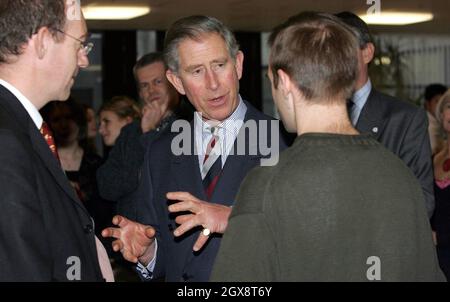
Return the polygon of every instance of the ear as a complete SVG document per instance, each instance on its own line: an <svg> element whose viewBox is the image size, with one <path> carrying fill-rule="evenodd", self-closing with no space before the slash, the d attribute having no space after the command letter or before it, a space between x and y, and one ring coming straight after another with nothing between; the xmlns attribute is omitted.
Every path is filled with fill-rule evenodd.
<svg viewBox="0 0 450 302"><path fill-rule="evenodd" d="M236 56L235 64L236 72L238 76L239 81L240 80L242 76L243 68L244 55L242 51L238 51L237 55Z"/></svg>
<svg viewBox="0 0 450 302"><path fill-rule="evenodd" d="M178 75L173 72L169 69L166 72L166 76L168 80L175 88L180 94L184 95L186 94L181 80Z"/></svg>
<svg viewBox="0 0 450 302"><path fill-rule="evenodd" d="M281 69L279 69L277 70L278 78L278 89L283 93L284 97L288 97L289 94L292 93L293 84L291 79L290 76Z"/></svg>
<svg viewBox="0 0 450 302"><path fill-rule="evenodd" d="M374 44L372 43L367 43L364 49L362 49L362 52L364 63L367 64L371 62L374 56L375 48Z"/></svg>
<svg viewBox="0 0 450 302"><path fill-rule="evenodd" d="M41 27L36 34L32 37L34 44L34 49L39 59L43 59L48 51L51 41L53 38L47 27Z"/></svg>

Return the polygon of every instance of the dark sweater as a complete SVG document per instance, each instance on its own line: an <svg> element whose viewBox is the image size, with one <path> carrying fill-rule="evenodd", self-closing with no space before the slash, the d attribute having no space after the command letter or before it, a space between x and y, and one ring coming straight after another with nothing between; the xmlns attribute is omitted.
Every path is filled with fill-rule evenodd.
<svg viewBox="0 0 450 302"><path fill-rule="evenodd" d="M376 256L380 261L380 281L432 281L445 280L439 269L421 189L417 180L403 162L373 139L364 135L350 136L326 134L305 134L298 137L293 146L281 154L279 164L274 167L262 167L254 169L246 178L241 188L217 257L212 276L212 281L367 281L374 267L371 256Z"/></svg>

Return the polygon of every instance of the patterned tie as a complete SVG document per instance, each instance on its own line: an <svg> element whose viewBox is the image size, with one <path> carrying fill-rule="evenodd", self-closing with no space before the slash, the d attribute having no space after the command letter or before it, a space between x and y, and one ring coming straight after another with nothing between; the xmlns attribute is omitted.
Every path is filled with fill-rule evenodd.
<svg viewBox="0 0 450 302"><path fill-rule="evenodd" d="M57 150L52 133L46 122L43 122L41 127L40 132L43 136L52 153L59 163L59 156Z"/></svg>
<svg viewBox="0 0 450 302"><path fill-rule="evenodd" d="M222 164L220 152L220 146L218 133L219 129L218 127L211 127L212 136L208 144L205 156L203 163L202 172L202 176L204 189L208 200L210 200L215 187L217 183L221 173L222 168Z"/></svg>

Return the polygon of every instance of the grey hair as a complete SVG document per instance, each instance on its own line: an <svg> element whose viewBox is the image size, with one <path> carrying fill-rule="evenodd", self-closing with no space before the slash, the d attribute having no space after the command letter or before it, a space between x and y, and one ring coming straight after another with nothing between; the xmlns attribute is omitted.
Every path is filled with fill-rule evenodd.
<svg viewBox="0 0 450 302"><path fill-rule="evenodd" d="M181 42L186 39L191 39L198 42L204 34L213 33L217 33L224 39L229 53L233 60L235 60L239 50L239 46L232 32L220 21L213 17L196 15L194 16L186 17L178 20L169 28L166 34L164 44L164 59L168 67L172 72L177 73L179 68L179 60L178 47Z"/></svg>

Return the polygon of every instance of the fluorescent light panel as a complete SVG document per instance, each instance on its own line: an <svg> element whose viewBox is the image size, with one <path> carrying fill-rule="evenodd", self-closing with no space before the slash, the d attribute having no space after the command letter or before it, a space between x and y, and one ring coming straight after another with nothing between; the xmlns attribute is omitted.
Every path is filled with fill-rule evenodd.
<svg viewBox="0 0 450 302"><path fill-rule="evenodd" d="M150 7L142 6L86 6L82 8L85 19L90 20L127 20L139 17L147 14L151 11Z"/></svg>
<svg viewBox="0 0 450 302"><path fill-rule="evenodd" d="M380 12L382 13L377 13L364 15L360 16L367 24L382 25L405 25L423 22L429 21L433 19L433 14L429 13L423 13L401 12Z"/></svg>

